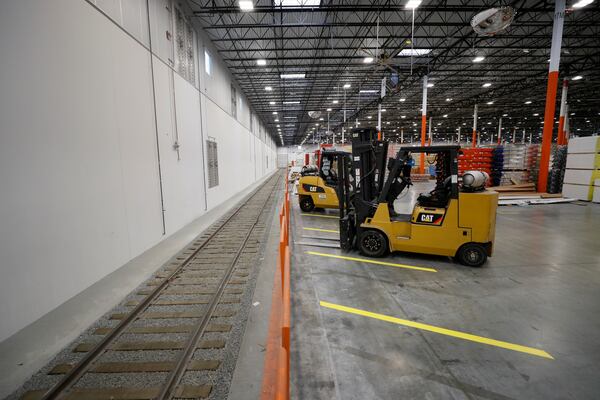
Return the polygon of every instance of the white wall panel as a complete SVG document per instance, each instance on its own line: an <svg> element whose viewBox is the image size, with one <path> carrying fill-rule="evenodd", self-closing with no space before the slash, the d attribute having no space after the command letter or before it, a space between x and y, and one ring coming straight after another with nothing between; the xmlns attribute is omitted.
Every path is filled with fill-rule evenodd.
<svg viewBox="0 0 600 400"><path fill-rule="evenodd" d="M58 0L51 2L29 0L3 3L0 15L0 50L5 61L0 71L0 183L2 190L0 213L0 266L2 275L11 279L0 279L0 341L10 335L114 270L158 241L162 233L152 107L149 89L150 78L149 55L141 46L87 3L79 0Z"/></svg>
<svg viewBox="0 0 600 400"><path fill-rule="evenodd" d="M161 202L161 180L167 236L189 223L208 209L216 207L274 169L276 152L270 139L258 134L263 129L257 121L254 135L248 130L250 112L245 97L239 113L240 121L233 119L229 113L231 76L213 50L213 77L202 94L167 65L172 43L165 39L170 17L166 0L151 0L152 38L161 59L154 57L154 94L150 52L87 2L82 0L21 0L2 3L0 13L0 52L3 56L0 81L0 250L0 342L115 270L164 238ZM97 0L96 4L142 43L148 40L144 0ZM213 136L218 144L220 172L219 185L205 193L204 139ZM179 159L173 145L177 137L180 145Z"/></svg>

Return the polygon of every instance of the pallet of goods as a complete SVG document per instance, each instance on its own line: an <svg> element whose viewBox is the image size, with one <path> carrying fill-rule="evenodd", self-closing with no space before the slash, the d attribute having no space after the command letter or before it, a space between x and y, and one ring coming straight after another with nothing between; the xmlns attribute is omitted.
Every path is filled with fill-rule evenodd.
<svg viewBox="0 0 600 400"><path fill-rule="evenodd" d="M475 170L486 172L490 177L492 173L493 148L462 148L458 160L459 175L463 175L466 171ZM491 185L491 182L487 183Z"/></svg>
<svg viewBox="0 0 600 400"><path fill-rule="evenodd" d="M573 138L569 140L566 162L566 168L564 176L564 182L562 186L562 193L568 197L573 197L582 200L591 201L600 203L600 136L592 136L586 137Z"/></svg>

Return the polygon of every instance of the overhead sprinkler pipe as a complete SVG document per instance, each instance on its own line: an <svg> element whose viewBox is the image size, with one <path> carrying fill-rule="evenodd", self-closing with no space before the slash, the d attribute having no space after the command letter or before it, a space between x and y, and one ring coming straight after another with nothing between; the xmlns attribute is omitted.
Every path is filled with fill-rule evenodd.
<svg viewBox="0 0 600 400"><path fill-rule="evenodd" d="M425 146L426 139L427 111L427 93L428 77L426 74L423 78L423 95L422 108L421 131L421 146ZM420 174L425 174L425 154L421 152L420 157Z"/></svg>
<svg viewBox="0 0 600 400"><path fill-rule="evenodd" d="M555 8L550 60L545 109L541 151L537 189L538 192L547 192L548 171L553 133L556 96L557 92L561 46L565 11L565 0L555 0Z"/></svg>
<svg viewBox="0 0 600 400"><path fill-rule="evenodd" d="M558 130L557 143L559 145L566 145L566 137L564 128L565 124L565 115L567 102L568 84L568 79L564 78L563 82L560 109Z"/></svg>

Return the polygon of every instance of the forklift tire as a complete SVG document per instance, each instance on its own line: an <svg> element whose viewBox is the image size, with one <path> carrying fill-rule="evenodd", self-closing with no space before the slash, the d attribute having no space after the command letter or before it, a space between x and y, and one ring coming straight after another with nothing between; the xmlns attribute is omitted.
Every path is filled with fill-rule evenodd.
<svg viewBox="0 0 600 400"><path fill-rule="evenodd" d="M486 262L487 258L487 253L485 249L482 245L475 243L467 243L460 247L457 253L456 257L459 262L464 265L472 267L480 267Z"/></svg>
<svg viewBox="0 0 600 400"><path fill-rule="evenodd" d="M302 196L300 199L299 204L302 211L307 212L311 212L315 209L315 205L312 199L312 197L308 196Z"/></svg>
<svg viewBox="0 0 600 400"><path fill-rule="evenodd" d="M376 257L376 258L384 256L388 251L388 243L387 238L382 232L373 229L369 229L362 232L362 233L358 239L358 244L359 250L361 254L370 257Z"/></svg>

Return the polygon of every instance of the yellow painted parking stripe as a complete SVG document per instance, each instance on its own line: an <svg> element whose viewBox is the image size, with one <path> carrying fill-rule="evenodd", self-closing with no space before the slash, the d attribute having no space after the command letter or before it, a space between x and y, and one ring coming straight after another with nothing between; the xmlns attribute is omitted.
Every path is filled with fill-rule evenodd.
<svg viewBox="0 0 600 400"><path fill-rule="evenodd" d="M335 233L339 233L339 231L337 230L330 230L326 229L316 228L303 227L304 230L315 231L322 232Z"/></svg>
<svg viewBox="0 0 600 400"><path fill-rule="evenodd" d="M543 350L488 338L458 331L398 318L345 306L323 301L320 301L320 305L323 307L384 321L396 324L414 328L436 333L461 339L524 353L536 356L550 359L554 359L550 354Z"/></svg>
<svg viewBox="0 0 600 400"><path fill-rule="evenodd" d="M437 270L432 268L414 266L410 265L400 264L387 262L368 259L352 257L338 255L318 252L308 251L307 253L311 255L341 259L351 261L355 261L387 266L416 270L430 272L437 272Z"/></svg>
<svg viewBox="0 0 600 400"><path fill-rule="evenodd" d="M317 217L335 219L339 219L339 216L328 215L314 214L306 213L302 213L299 215L306 216Z"/></svg>

